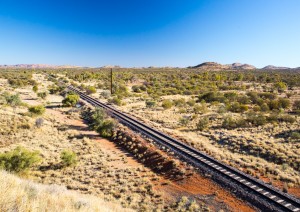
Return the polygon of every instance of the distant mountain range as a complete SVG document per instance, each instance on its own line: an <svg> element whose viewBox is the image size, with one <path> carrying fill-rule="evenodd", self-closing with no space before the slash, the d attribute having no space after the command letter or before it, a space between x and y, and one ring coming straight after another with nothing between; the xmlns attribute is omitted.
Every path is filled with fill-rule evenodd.
<svg viewBox="0 0 300 212"><path fill-rule="evenodd" d="M282 67L270 65L266 66L263 68L259 69L252 65L239 63L227 64L223 65L215 62L205 62L195 66L190 66L186 68L189 68L205 70L257 70L300 70L300 67L296 68ZM36 64L18 64L16 65L0 65L0 69L8 68L25 69L58 69L79 68L92 68L90 67L86 67L67 65L63 65L55 66L57 65ZM111 65L105 65L107 66L97 67L100 68L121 68L123 67ZM155 67L158 68L166 68L170 69L175 67ZM147 68L155 68L151 66Z"/></svg>
<svg viewBox="0 0 300 212"><path fill-rule="evenodd" d="M254 69L263 70L296 70L300 69L300 67L296 68L282 67L270 65L266 66L265 67L260 69L255 67L255 66L247 64L236 63L230 64L225 64L225 65L214 62L205 62L195 66L190 66L187 68L193 68L207 70L256 70Z"/></svg>

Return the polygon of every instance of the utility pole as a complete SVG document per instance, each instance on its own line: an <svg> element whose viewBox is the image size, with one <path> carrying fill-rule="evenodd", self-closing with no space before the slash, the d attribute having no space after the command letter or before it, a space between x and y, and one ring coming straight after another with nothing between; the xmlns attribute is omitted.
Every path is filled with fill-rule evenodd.
<svg viewBox="0 0 300 212"><path fill-rule="evenodd" d="M111 96L113 93L113 69L111 67Z"/></svg>

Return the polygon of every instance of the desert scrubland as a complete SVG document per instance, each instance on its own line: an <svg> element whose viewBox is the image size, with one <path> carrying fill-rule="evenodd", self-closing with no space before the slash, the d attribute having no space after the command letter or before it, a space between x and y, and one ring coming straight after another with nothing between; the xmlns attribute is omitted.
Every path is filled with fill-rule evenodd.
<svg viewBox="0 0 300 212"><path fill-rule="evenodd" d="M60 81L78 86L87 93L145 122L150 125L175 137L223 162L276 186L285 191L299 197L300 173L300 157L299 153L300 141L300 73L295 70L270 70L216 71L192 69L114 69L112 78L113 84L113 95L110 94L111 73L109 69L77 69L56 70L0 70L0 167L22 178L43 184L64 186L58 191L72 190L75 194L63 193L64 198L68 199L62 207L67 209L94 210L102 206L116 210L120 207L137 210L170 210L237 211L241 209L251 211L253 209L227 192L208 178L197 173L193 167L179 160L171 154L159 149L150 141L136 134L109 117L104 111L94 109L64 88ZM93 205L90 200L79 201L77 195L93 195L81 197L89 199L100 198L99 204ZM50 188L34 184L34 192L45 192ZM24 163L12 162L15 155L23 155ZM21 190L26 181L16 180Z"/></svg>

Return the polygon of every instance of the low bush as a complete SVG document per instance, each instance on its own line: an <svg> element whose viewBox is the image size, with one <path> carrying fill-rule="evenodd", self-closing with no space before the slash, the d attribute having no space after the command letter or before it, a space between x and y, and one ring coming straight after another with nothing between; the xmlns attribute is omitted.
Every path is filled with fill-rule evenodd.
<svg viewBox="0 0 300 212"><path fill-rule="evenodd" d="M66 88L62 86L59 86L61 87L54 85L52 85L48 87L49 93L52 94L57 94L61 92Z"/></svg>
<svg viewBox="0 0 300 212"><path fill-rule="evenodd" d="M156 103L156 102L151 100L147 100L145 103L147 108L151 108L155 107Z"/></svg>
<svg viewBox="0 0 300 212"><path fill-rule="evenodd" d="M61 154L60 159L61 157L62 162L61 162L64 167L73 166L75 166L76 165L78 161L77 160L77 156L75 152L67 150L64 150Z"/></svg>
<svg viewBox="0 0 300 212"><path fill-rule="evenodd" d="M186 116L184 116L180 118L179 121L180 125L185 126L187 126L190 120L190 118Z"/></svg>
<svg viewBox="0 0 300 212"><path fill-rule="evenodd" d="M196 125L197 130L203 131L204 129L208 128L209 123L209 119L206 117L202 117L204 118L200 118L200 119Z"/></svg>
<svg viewBox="0 0 300 212"><path fill-rule="evenodd" d="M9 152L0 154L0 167L1 169L5 169L6 171L18 173L26 171L30 168L31 168L39 162L41 161L41 159L39 155L39 152L35 151L30 151L22 147L18 147L13 150Z"/></svg>
<svg viewBox="0 0 300 212"><path fill-rule="evenodd" d="M204 102L200 103L202 104L196 104L193 109L194 111L194 113L199 114L203 114L207 112L208 110L207 104Z"/></svg>
<svg viewBox="0 0 300 212"><path fill-rule="evenodd" d="M180 107L184 107L186 104L185 99L183 98L179 99L174 100L174 102L175 106Z"/></svg>
<svg viewBox="0 0 300 212"><path fill-rule="evenodd" d="M191 107L195 105L196 101L195 103L195 100L191 99L186 102L190 107L191 105Z"/></svg>
<svg viewBox="0 0 300 212"><path fill-rule="evenodd" d="M290 115L286 114L282 115L280 115L278 119L279 122L281 122L294 123L296 120L296 118Z"/></svg>
<svg viewBox="0 0 300 212"><path fill-rule="evenodd" d="M293 140L300 141L300 132L293 132L290 134L290 138Z"/></svg>
<svg viewBox="0 0 300 212"><path fill-rule="evenodd" d="M173 102L171 100L165 99L167 100L163 100L162 105L162 106L166 111L166 109L170 109L173 105Z"/></svg>
<svg viewBox="0 0 300 212"><path fill-rule="evenodd" d="M69 94L65 97L66 98L62 100L62 103L64 107L72 107L76 105L79 100L79 95L75 94Z"/></svg>
<svg viewBox="0 0 300 212"><path fill-rule="evenodd" d="M96 88L93 86L89 86L85 88L87 94L92 94L96 93Z"/></svg>
<svg viewBox="0 0 300 212"><path fill-rule="evenodd" d="M198 98L198 102L201 102L203 100L206 102L219 102L223 103L226 102L227 99L226 98L222 93L216 92L209 92L199 96Z"/></svg>
<svg viewBox="0 0 300 212"><path fill-rule="evenodd" d="M19 94L9 94L8 92L4 92L1 96L3 96L3 104L6 104L10 106L14 107L22 105L22 102L20 98Z"/></svg>
<svg viewBox="0 0 300 212"><path fill-rule="evenodd" d="M89 126L93 129L97 131L101 136L106 137L111 137L115 128L117 124L113 119L108 119L108 117L104 110L100 108L97 108L92 114L90 118L90 121Z"/></svg>
<svg viewBox="0 0 300 212"><path fill-rule="evenodd" d="M232 112L241 113L242 113L248 110L248 106L246 105L241 104L237 102L233 102L232 104L228 105L227 110Z"/></svg>
<svg viewBox="0 0 300 212"><path fill-rule="evenodd" d="M236 119L232 118L234 117L229 116L225 117L222 123L222 127L226 129L233 129L241 127L245 127L246 125L246 121L242 118Z"/></svg>
<svg viewBox="0 0 300 212"><path fill-rule="evenodd" d="M117 97L114 97L108 100L108 102L112 104L114 104L120 106L122 105L122 103L121 99Z"/></svg>
<svg viewBox="0 0 300 212"><path fill-rule="evenodd" d="M267 120L265 116L263 114L259 113L248 113L246 119L246 120L249 124L250 122L252 126L260 126L266 124Z"/></svg>
<svg viewBox="0 0 300 212"><path fill-rule="evenodd" d="M113 134L113 132L116 126L116 122L112 119L108 119L104 120L100 126L96 129L99 134L103 137L107 137L107 138L112 136Z"/></svg>
<svg viewBox="0 0 300 212"><path fill-rule="evenodd" d="M34 85L32 89L36 94L38 90L38 86L36 85Z"/></svg>
<svg viewBox="0 0 300 212"><path fill-rule="evenodd" d="M36 106L32 106L28 108L28 111L33 114L38 115L42 115L45 111L45 107L42 105L38 105Z"/></svg>
<svg viewBox="0 0 300 212"><path fill-rule="evenodd" d="M45 99L47 96L47 92L40 92L36 94L38 95L37 96L43 99Z"/></svg>
<svg viewBox="0 0 300 212"><path fill-rule="evenodd" d="M300 100L296 100L293 105L294 110L300 110Z"/></svg>

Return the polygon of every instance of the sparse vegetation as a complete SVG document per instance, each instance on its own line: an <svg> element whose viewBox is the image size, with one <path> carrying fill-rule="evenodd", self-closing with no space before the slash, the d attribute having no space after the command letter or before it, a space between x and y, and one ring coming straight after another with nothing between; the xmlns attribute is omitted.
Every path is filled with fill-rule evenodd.
<svg viewBox="0 0 300 212"><path fill-rule="evenodd" d="M79 87L84 91L93 93L104 102L109 102L133 116L177 138L213 157L252 175L277 185L284 185L279 188L288 192L296 191L300 184L299 171L299 120L300 108L299 97L300 79L298 71L217 71L207 71L192 69L172 69L151 68L147 69L126 69L114 70L113 96L110 92L110 71L106 69L92 69L48 70L55 78L49 79L37 71L24 70L25 79L17 78L14 72L0 72L1 81L0 87L0 143L2 152L8 152L13 147L13 143L18 142L28 148L36 147L42 153L43 162L35 175L40 182L65 184L69 189L77 190L81 192L105 195L109 201L116 200L126 207L142 210L166 209L175 211L179 205L185 205L187 209L192 201L189 197L187 203L167 205L160 197L156 197L155 189L148 189L149 183L143 181L145 173L126 168L121 171L111 164L126 164L126 156L119 160L115 154L109 156L97 147L95 152L94 144L89 143L84 133L80 131L81 127L73 127L69 122L63 123L54 114L64 112L68 118L79 116L75 113L81 108L59 108L59 103L65 95L63 106L75 106L79 98L68 98L72 93L66 94L64 89L57 81L63 81ZM119 147L129 152L143 164L147 164L155 172L165 174L168 166L175 167L176 172L168 172L170 179L179 179L186 177L184 169L170 158L159 151L152 152L153 145L143 149L145 143L135 142L136 137L122 133L112 119L103 112L94 111L88 116L96 116L88 121L91 129L98 131L103 137L112 138ZM62 149L70 149L77 153L77 158L86 169L79 166L63 169L59 168L61 164L60 154ZM27 113L25 105L36 105L47 104L47 110L41 120ZM152 164L151 152L159 158L160 162ZM39 86L36 95L32 89L35 84ZM93 181L92 175L102 180ZM158 182L157 177L152 177L154 182ZM80 175L85 172L88 177ZM62 170L67 176L61 175ZM47 103L43 100L47 97ZM142 199L147 199L147 203Z"/></svg>

